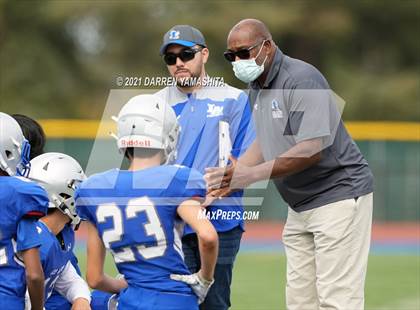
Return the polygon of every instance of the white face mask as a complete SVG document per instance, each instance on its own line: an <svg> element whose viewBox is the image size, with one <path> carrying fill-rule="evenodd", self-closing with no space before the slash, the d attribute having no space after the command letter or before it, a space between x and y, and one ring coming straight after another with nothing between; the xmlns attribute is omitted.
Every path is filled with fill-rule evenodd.
<svg viewBox="0 0 420 310"><path fill-rule="evenodd" d="M232 63L234 73L237 78L245 83L249 83L257 79L261 75L264 70L264 64L268 56L266 56L262 64L258 65L255 60L261 52L264 42L263 43L256 57L248 59L241 59Z"/></svg>

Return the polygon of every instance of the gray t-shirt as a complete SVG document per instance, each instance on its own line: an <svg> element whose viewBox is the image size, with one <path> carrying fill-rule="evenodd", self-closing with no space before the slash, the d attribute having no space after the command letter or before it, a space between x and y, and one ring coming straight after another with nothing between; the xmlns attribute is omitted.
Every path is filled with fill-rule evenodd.
<svg viewBox="0 0 420 310"><path fill-rule="evenodd" d="M373 192L373 176L367 162L345 128L340 115L342 101L330 89L326 80L316 68L305 62L286 56L278 48L263 88L256 81L250 84L249 95L253 108L253 112L257 135L265 161L270 161L282 155L298 143L303 141L318 138L322 143L321 160L316 164L296 174L274 180L277 188L285 201L296 211L300 212L318 207L344 199L354 198Z"/></svg>

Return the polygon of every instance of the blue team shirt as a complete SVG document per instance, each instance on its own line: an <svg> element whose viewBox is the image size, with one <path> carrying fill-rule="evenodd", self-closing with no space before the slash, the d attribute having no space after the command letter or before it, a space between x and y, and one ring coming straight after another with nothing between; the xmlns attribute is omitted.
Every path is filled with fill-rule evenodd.
<svg viewBox="0 0 420 310"><path fill-rule="evenodd" d="M204 181L201 174L196 171L186 167L164 165L137 171L124 171L116 169L92 176L82 184L76 194L77 211L81 217L95 225L107 249L111 251L118 270L123 275L130 286L139 287L160 291L192 294L191 288L184 283L171 280L169 276L173 273L182 274L190 274L183 260L181 239L183 224L177 214L177 209L180 203L193 197L204 197L206 192Z"/></svg>
<svg viewBox="0 0 420 310"><path fill-rule="evenodd" d="M57 238L50 230L42 221L38 221L37 226L42 242L40 248L40 253L41 263L43 268L45 280L45 299L48 299L52 293L56 282L62 273L65 268L71 257L71 246L69 243L68 247L62 248Z"/></svg>
<svg viewBox="0 0 420 310"><path fill-rule="evenodd" d="M78 261L73 251L75 242L75 233L71 225L66 225L60 233L63 241L64 247L67 251L62 251L63 255L67 255L71 263L76 270L79 275L81 275L80 269L78 265ZM45 309L58 309L62 310L71 309L72 305L68 302L66 298L59 294L57 291L53 290L52 293L46 301L45 304Z"/></svg>
<svg viewBox="0 0 420 310"><path fill-rule="evenodd" d="M181 129L177 147L177 155L176 164L182 165L193 168L204 174L207 167L215 167L219 165L219 121L226 121L229 125L230 138L232 145L231 154L237 158L251 145L255 138L255 132L247 95L242 91L226 84L216 87L203 87L191 94L184 94L176 87L166 87L155 94L172 106L177 116ZM243 213L242 202L243 191L234 192L227 200L219 200L206 209L210 211L221 209L228 212ZM211 220L217 231L221 232L230 230L238 226L243 227L243 220L237 217L228 220L220 218ZM194 232L187 226L185 232L187 234Z"/></svg>
<svg viewBox="0 0 420 310"><path fill-rule="evenodd" d="M0 217L0 299L2 296L15 297L23 301L26 289L26 283L25 270L22 263L15 256L16 251L21 251L40 246L41 242L36 226L36 219L46 214L49 202L46 192L34 182L18 177L0 176L0 204L1 208Z"/></svg>

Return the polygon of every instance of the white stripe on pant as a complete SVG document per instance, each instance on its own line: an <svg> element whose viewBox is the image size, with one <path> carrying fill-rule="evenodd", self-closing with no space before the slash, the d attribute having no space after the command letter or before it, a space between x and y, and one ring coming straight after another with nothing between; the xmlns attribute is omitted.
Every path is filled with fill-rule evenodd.
<svg viewBox="0 0 420 310"><path fill-rule="evenodd" d="M283 233L283 241L286 250L287 264L286 304L288 310L311 310L322 309L357 310L364 309L364 286L370 245L373 201L373 192L355 199L348 199L329 204L318 208L298 213L289 208L287 221Z"/></svg>

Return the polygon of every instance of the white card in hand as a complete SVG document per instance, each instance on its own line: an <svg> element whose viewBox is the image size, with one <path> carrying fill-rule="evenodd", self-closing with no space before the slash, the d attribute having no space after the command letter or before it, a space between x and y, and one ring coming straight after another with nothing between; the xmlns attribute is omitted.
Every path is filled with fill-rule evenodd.
<svg viewBox="0 0 420 310"><path fill-rule="evenodd" d="M229 123L225 121L219 121L219 167L226 167L230 154L231 154L232 146L230 138L229 127Z"/></svg>

